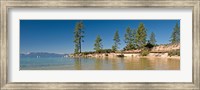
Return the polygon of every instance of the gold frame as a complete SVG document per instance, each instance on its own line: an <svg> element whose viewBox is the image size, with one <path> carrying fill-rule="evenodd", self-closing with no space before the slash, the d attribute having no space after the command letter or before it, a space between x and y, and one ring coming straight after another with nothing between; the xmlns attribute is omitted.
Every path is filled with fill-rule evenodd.
<svg viewBox="0 0 200 90"><path fill-rule="evenodd" d="M18 90L25 89L25 90L32 89L86 89L151 89L149 90L158 89L178 89L182 90L183 89L200 90L200 77L199 79L200 73L199 75L200 69L200 59L199 55L200 47L200 26L199 28L200 22L200 0L112 0L84 0L50 0L0 0L0 34L0 86L1 90L16 89L20 89ZM27 83L23 82L17 83L12 82L8 82L8 45L8 29L7 24L8 9L11 8L19 8L17 7L26 8L65 8L78 7L85 8L89 7L98 8L111 8L115 7L132 8L142 7L149 8L153 7L160 8L160 7L165 8L187 8L189 7L193 9L193 41L192 45L193 51L192 49L193 54L192 58L193 62L193 81L190 83L175 83L177 82L171 83L167 83L169 82L163 83L159 82L149 83L144 82L140 83L134 82L136 83L127 83L129 82L121 83L99 83L91 83L87 82L81 83L60 83L56 82L52 83L48 82L39 82L35 83L31 82Z"/></svg>

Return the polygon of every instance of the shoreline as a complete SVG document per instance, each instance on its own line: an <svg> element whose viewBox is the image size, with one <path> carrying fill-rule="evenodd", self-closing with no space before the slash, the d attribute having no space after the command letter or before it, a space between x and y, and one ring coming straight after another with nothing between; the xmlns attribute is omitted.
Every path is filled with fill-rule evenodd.
<svg viewBox="0 0 200 90"><path fill-rule="evenodd" d="M180 59L180 56L174 56L162 57L158 57L146 56L142 56L138 58L161 58L174 59Z"/></svg>
<svg viewBox="0 0 200 90"><path fill-rule="evenodd" d="M81 55L77 56L79 55L75 56L76 55L70 55L67 57L76 58L153 58L151 59L156 58L160 58L167 59L165 58L170 59L180 59L180 56L168 56L168 54L164 54L163 56L161 55L157 56L157 53L156 55L152 55L142 56L141 55L137 53L138 54L133 53L135 54L126 54L112 53L94 53L96 54Z"/></svg>

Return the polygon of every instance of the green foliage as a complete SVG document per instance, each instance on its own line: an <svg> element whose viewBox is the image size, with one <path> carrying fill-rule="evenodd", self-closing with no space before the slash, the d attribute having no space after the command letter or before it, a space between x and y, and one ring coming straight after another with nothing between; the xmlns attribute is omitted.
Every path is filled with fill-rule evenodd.
<svg viewBox="0 0 200 90"><path fill-rule="evenodd" d="M113 44L112 49L113 52L117 51L116 45L115 47Z"/></svg>
<svg viewBox="0 0 200 90"><path fill-rule="evenodd" d="M94 51L95 49L97 53L98 52L99 53L102 49L103 45L102 44L102 40L100 36L98 35L96 38L94 46Z"/></svg>
<svg viewBox="0 0 200 90"><path fill-rule="evenodd" d="M177 56L175 55L180 56L180 49L176 50L173 50L168 52L168 55L171 56Z"/></svg>
<svg viewBox="0 0 200 90"><path fill-rule="evenodd" d="M133 38L132 31L130 27L129 26L126 30L126 32L124 36L125 38L125 43L129 44L133 44Z"/></svg>
<svg viewBox="0 0 200 90"><path fill-rule="evenodd" d="M126 45L123 49L124 51L129 50L135 49L135 47L131 44Z"/></svg>
<svg viewBox="0 0 200 90"><path fill-rule="evenodd" d="M115 51L117 51L118 47L119 44L120 46L120 40L118 32L118 30L117 30L114 35L113 41L114 39L114 45L112 46L112 50Z"/></svg>
<svg viewBox="0 0 200 90"><path fill-rule="evenodd" d="M95 51L83 52L81 53L84 55L92 54L97 53L110 53L114 52L110 49L102 49L97 52Z"/></svg>
<svg viewBox="0 0 200 90"><path fill-rule="evenodd" d="M136 32L134 29L133 32L129 26L126 30L125 36L124 34L126 46L125 45L124 50L130 50L135 48L134 43L135 45L135 36Z"/></svg>
<svg viewBox="0 0 200 90"><path fill-rule="evenodd" d="M94 54L96 52L92 51L88 51L90 52L82 52L83 55Z"/></svg>
<svg viewBox="0 0 200 90"><path fill-rule="evenodd" d="M74 54L78 54L79 52L79 46L76 42L75 45Z"/></svg>
<svg viewBox="0 0 200 90"><path fill-rule="evenodd" d="M111 53L114 52L110 49L103 49L99 52L102 53Z"/></svg>
<svg viewBox="0 0 200 90"><path fill-rule="evenodd" d="M177 43L181 42L180 41L180 26L179 28L178 24L177 22L174 28L170 38L172 38L170 40L172 44Z"/></svg>
<svg viewBox="0 0 200 90"><path fill-rule="evenodd" d="M148 48L143 48L141 52L142 57L143 56L147 56L150 52Z"/></svg>
<svg viewBox="0 0 200 90"><path fill-rule="evenodd" d="M132 42L134 47L137 47L135 46L136 44L136 35L137 31L135 30L133 30L132 33L132 39L133 37Z"/></svg>
<svg viewBox="0 0 200 90"><path fill-rule="evenodd" d="M81 42L85 41L83 40L84 34L83 36L84 32L83 30L84 26L82 21L79 22L77 22L75 27L74 34L74 42L75 46L74 53L76 54L81 53Z"/></svg>
<svg viewBox="0 0 200 90"><path fill-rule="evenodd" d="M144 46L149 49L150 49L154 47L154 45L150 43L150 41L148 41L148 43Z"/></svg>
<svg viewBox="0 0 200 90"><path fill-rule="evenodd" d="M156 43L155 34L152 32L150 36L150 44L155 45Z"/></svg>
<svg viewBox="0 0 200 90"><path fill-rule="evenodd" d="M143 45L146 45L146 39L147 35L146 31L147 31L143 23L140 23L140 24L137 30L135 38L135 43L136 41L137 48L141 48L145 46Z"/></svg>

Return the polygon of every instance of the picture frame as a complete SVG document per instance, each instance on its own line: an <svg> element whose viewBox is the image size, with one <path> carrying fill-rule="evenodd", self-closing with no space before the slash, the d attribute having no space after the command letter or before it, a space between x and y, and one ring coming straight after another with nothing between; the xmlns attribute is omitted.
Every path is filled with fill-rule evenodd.
<svg viewBox="0 0 200 90"><path fill-rule="evenodd" d="M0 14L1 20L0 18L1 23L0 30L0 62L1 72L0 70L1 83L0 87L2 90L17 89L21 89L19 90L26 89L24 90L33 89L153 89L170 89L168 90L177 89L184 89L199 90L200 88L200 81L199 77L200 65L200 59L199 55L200 49L200 41L199 43L200 37L199 38L200 28L199 29L200 22L199 18L200 14L200 1L198 0L143 0L132 0L134 1L126 0L113 0L115 1L109 0L96 0L98 1L92 0L86 0L88 1L78 0L74 1L70 0L35 0L31 1L17 0L1 0L0 5L1 5ZM9 58L9 54L8 25L8 10L11 8L78 8L76 7L82 8L86 8L90 7L95 8L116 8L114 7L123 8L137 8L141 7L146 8L181 8L187 8L189 7L193 9L192 14L193 18L192 19L193 26L192 33L193 35L192 40L193 38L192 47L192 62L193 64L192 83L178 82L139 82L141 83L135 82L100 82L77 82L79 83L73 82L69 83L53 82L8 82L8 78L9 74L8 69Z"/></svg>

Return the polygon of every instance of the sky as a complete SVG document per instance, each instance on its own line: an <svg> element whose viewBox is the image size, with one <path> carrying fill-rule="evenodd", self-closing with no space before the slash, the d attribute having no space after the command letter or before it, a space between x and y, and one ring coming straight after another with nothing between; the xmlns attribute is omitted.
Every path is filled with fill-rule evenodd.
<svg viewBox="0 0 200 90"><path fill-rule="evenodd" d="M118 29L119 33L120 39L120 44L119 48L122 49L126 45L124 41L124 35L128 26L132 29L137 29L140 23L144 23L144 25L147 30L147 40L149 39L151 32L155 32L156 43L159 44L165 44L169 43L170 37L174 27L176 23L178 23L180 27L180 20L20 20L20 53L37 52L44 52L55 53L66 54L73 53L74 51L74 44L73 42L74 38L74 34L75 24L80 21L83 21L84 27L84 41L82 44L82 51L94 51L94 42L96 38L97 35L100 35L102 39L103 49L107 49L111 48L114 42L113 40L114 34Z"/></svg>

